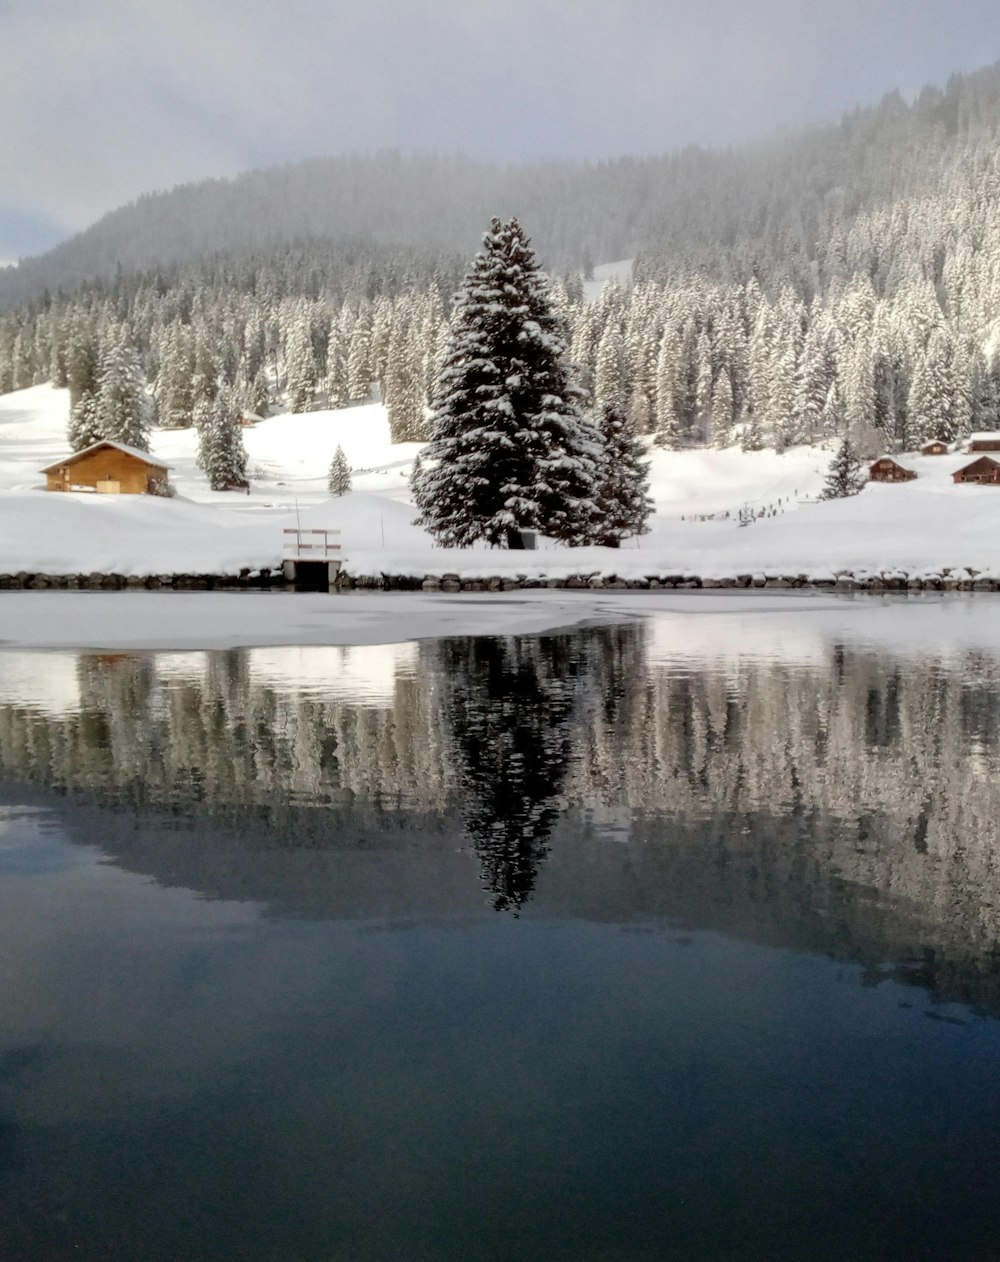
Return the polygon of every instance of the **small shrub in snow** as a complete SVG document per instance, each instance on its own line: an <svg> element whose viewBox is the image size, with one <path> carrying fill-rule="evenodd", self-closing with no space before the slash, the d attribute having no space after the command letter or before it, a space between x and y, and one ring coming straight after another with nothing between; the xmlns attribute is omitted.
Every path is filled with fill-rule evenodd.
<svg viewBox="0 0 1000 1262"><path fill-rule="evenodd" d="M338 445L329 470L328 489L333 496L341 496L351 491L351 470L342 447Z"/></svg>

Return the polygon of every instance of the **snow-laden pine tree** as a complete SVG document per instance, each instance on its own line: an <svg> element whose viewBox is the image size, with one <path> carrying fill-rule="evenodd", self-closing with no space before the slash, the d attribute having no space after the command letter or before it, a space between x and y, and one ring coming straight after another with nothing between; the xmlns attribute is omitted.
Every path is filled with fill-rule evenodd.
<svg viewBox="0 0 1000 1262"><path fill-rule="evenodd" d="M166 332L161 342L160 362L154 392L158 407L159 419L162 428L184 428L192 424L192 399L191 386L193 374L193 358L187 330L175 322Z"/></svg>
<svg viewBox="0 0 1000 1262"><path fill-rule="evenodd" d="M350 403L364 403L369 395L372 377L371 354L371 322L369 313L366 309L360 312L351 332L347 358L347 392Z"/></svg>
<svg viewBox="0 0 1000 1262"><path fill-rule="evenodd" d="M137 354L133 346L128 328L124 325L110 328L101 346L96 408L98 427L102 437L145 451L148 445L148 411L143 379Z"/></svg>
<svg viewBox="0 0 1000 1262"><path fill-rule="evenodd" d="M307 411L312 404L317 378L317 371L308 314L303 303L296 311L286 335L286 379L287 401L289 412L298 413Z"/></svg>
<svg viewBox="0 0 1000 1262"><path fill-rule="evenodd" d="M646 533L653 503L649 496L649 467L643 444L637 437L631 419L623 408L605 404L601 413L601 432L604 450L597 486L598 523L595 542L608 547L618 547L622 539Z"/></svg>
<svg viewBox="0 0 1000 1262"><path fill-rule="evenodd" d="M712 390L711 403L711 431L713 443L720 448L728 446L731 440L734 410L733 394L730 369L723 367L719 373Z"/></svg>
<svg viewBox="0 0 1000 1262"><path fill-rule="evenodd" d="M562 327L549 303L547 281L517 220L494 219L460 292L430 425L431 441L425 455L425 467L413 486L423 525L445 546L468 546L477 541L513 548L521 546L520 530L535 529L572 545L592 540L596 511L594 492L601 456L600 435L580 411L580 391L571 378Z"/></svg>
<svg viewBox="0 0 1000 1262"><path fill-rule="evenodd" d="M82 316L73 322L68 338L66 352L67 383L70 391L70 406L72 410L85 394L96 395L98 387L99 355L98 340L93 330Z"/></svg>
<svg viewBox="0 0 1000 1262"><path fill-rule="evenodd" d="M89 392L82 395L71 411L68 429L68 441L73 451L80 451L96 442L103 436L98 425L96 396Z"/></svg>
<svg viewBox="0 0 1000 1262"><path fill-rule="evenodd" d="M328 481L328 491L335 496L341 496L351 491L351 469L342 447L338 444L330 467Z"/></svg>
<svg viewBox="0 0 1000 1262"><path fill-rule="evenodd" d="M202 400L196 406L195 416L199 431L198 463L207 476L212 490L220 491L241 488L246 478L247 455L243 443L238 400L232 388L223 387L214 400Z"/></svg>
<svg viewBox="0 0 1000 1262"><path fill-rule="evenodd" d="M830 466L826 481L820 495L820 499L844 498L858 494L865 486L867 478L861 463L849 439L844 437Z"/></svg>
<svg viewBox="0 0 1000 1262"><path fill-rule="evenodd" d="M425 399L423 366L418 360L415 330L397 322L392 330L387 361L383 399L390 428L391 442L396 443L425 440L424 428Z"/></svg>

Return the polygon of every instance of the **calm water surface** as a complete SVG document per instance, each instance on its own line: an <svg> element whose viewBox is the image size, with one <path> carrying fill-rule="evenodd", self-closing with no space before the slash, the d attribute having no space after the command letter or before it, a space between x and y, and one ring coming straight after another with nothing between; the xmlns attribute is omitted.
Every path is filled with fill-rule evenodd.
<svg viewBox="0 0 1000 1262"><path fill-rule="evenodd" d="M378 648L99 655L0 653L0 1258L7 1262L71 1259L465 1262L632 1260L983 1260L1000 1258L1000 664L989 655L897 657L863 644L817 643L806 651L741 645L678 653L654 623L533 638L447 640Z"/></svg>

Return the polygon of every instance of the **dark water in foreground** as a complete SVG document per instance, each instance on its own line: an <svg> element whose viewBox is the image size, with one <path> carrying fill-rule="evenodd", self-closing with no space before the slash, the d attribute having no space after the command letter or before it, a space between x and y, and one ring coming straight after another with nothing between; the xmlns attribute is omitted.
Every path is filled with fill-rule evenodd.
<svg viewBox="0 0 1000 1262"><path fill-rule="evenodd" d="M989 657L907 658L835 642L782 653L676 655L653 630L627 626L532 639L438 641L415 646L143 655L0 654L0 1260L72 1259L493 1262L497 1260L979 1260L1000 1258L1000 663Z"/></svg>

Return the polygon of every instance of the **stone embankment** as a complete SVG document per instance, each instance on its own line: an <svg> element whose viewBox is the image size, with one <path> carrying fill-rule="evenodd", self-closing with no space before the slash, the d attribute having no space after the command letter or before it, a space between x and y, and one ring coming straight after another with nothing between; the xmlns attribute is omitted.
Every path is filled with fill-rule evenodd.
<svg viewBox="0 0 1000 1262"><path fill-rule="evenodd" d="M1000 574L961 567L922 572L842 570L809 574L763 571L720 577L677 572L624 578L614 574L582 573L553 578L521 575L467 577L454 573L421 576L388 574L358 575L340 572L331 591L367 590L445 592L493 592L531 589L592 590L797 589L849 591L1000 591ZM178 590L291 589L294 585L286 582L280 569L244 570L239 575L169 574L154 576L127 576L120 574L0 574L0 590L70 589L75 590Z"/></svg>

